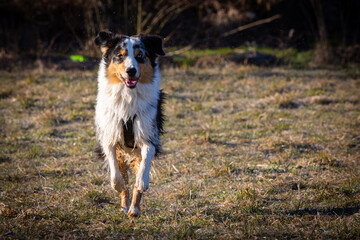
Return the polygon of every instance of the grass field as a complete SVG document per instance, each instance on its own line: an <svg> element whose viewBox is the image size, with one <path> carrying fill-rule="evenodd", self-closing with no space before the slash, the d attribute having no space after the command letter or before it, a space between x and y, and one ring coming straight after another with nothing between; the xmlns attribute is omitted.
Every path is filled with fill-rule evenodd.
<svg viewBox="0 0 360 240"><path fill-rule="evenodd" d="M202 69L164 69L162 86L168 94L166 106L166 133L162 138L164 154L153 162L150 188L143 197L141 218L129 219L120 209L119 195L110 188L107 172L103 168L103 163L95 159L94 105L96 96L96 71L17 71L0 73L0 125L1 131L0 154L0 239L127 239L133 237L137 239L252 239L257 238L360 239L360 68L296 69L279 67L273 68L229 65L222 68Z"/></svg>

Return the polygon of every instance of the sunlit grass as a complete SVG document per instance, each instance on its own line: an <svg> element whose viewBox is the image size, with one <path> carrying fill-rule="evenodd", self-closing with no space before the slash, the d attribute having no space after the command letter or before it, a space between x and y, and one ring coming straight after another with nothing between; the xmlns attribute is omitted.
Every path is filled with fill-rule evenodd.
<svg viewBox="0 0 360 240"><path fill-rule="evenodd" d="M359 170L360 148L359 130L360 126L360 85L359 72L355 68L339 69L314 69L306 70L229 65L224 67L172 69L163 70L163 87L167 93L166 116L166 133L162 138L164 154L152 163L150 190L144 194L141 219L129 219L120 209L119 195L111 190L107 174L102 162L97 160L93 151L96 145L93 119L96 94L96 74L92 71L25 71L17 73L1 72L0 77L0 127L0 238L8 239L37 238L82 238L91 239L128 238L203 239L294 238L355 239L360 237L360 174ZM190 53L197 56L218 54L215 49L201 52L194 51ZM233 49L223 49L222 53L229 54Z"/></svg>

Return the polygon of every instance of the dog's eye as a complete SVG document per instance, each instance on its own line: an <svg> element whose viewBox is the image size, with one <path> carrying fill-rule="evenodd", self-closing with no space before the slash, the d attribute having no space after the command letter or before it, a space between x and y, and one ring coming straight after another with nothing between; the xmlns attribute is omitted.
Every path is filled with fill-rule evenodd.
<svg viewBox="0 0 360 240"><path fill-rule="evenodd" d="M140 54L137 54L136 58L138 59L142 59L143 56L142 53L138 53Z"/></svg>
<svg viewBox="0 0 360 240"><path fill-rule="evenodd" d="M121 53L120 55L119 53L118 58L122 60L123 59L123 55Z"/></svg>

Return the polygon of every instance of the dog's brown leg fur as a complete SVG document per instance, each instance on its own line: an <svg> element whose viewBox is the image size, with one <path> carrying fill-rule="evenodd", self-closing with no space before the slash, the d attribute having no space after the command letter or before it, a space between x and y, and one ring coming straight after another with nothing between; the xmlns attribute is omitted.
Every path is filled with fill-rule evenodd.
<svg viewBox="0 0 360 240"><path fill-rule="evenodd" d="M130 217L139 217L140 215L140 205L142 194L134 185L133 192L133 196L131 205L129 210L127 214ZM136 161L135 161L131 163L131 167L133 168L135 175L136 175L139 168L139 165L141 161L141 156L138 152L139 156Z"/></svg>
<svg viewBox="0 0 360 240"><path fill-rule="evenodd" d="M131 205L129 210L127 214L130 217L139 217L140 215L140 205L142 194L136 187L134 187L133 192L133 197Z"/></svg>
<svg viewBox="0 0 360 240"><path fill-rule="evenodd" d="M117 150L116 153L117 160L118 162L119 170L123 178L125 185L122 190L120 194L121 198L121 204L122 210L126 213L128 212L129 208L129 191L127 186L128 182L128 174L127 172L129 167L125 160L124 159L123 155L121 154L119 150Z"/></svg>
<svg viewBox="0 0 360 240"><path fill-rule="evenodd" d="M126 213L128 212L129 206L129 191L127 187L125 187L120 194L121 198L121 204L122 210Z"/></svg>

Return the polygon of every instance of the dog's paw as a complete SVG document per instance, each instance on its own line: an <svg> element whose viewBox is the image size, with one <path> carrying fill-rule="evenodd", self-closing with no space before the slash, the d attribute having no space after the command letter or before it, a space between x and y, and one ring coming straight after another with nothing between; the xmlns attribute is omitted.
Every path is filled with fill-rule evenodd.
<svg viewBox="0 0 360 240"><path fill-rule="evenodd" d="M128 214L129 210L129 208L127 207L122 207L121 210L126 214Z"/></svg>
<svg viewBox="0 0 360 240"><path fill-rule="evenodd" d="M131 206L127 213L128 216L131 217L140 217L140 209L136 207L132 206Z"/></svg>
<svg viewBox="0 0 360 240"><path fill-rule="evenodd" d="M120 174L118 174L113 177L112 176L110 181L111 183L111 187L115 190L119 192L121 192L121 191L123 188L125 184L124 185L124 180L122 178Z"/></svg>
<svg viewBox="0 0 360 240"><path fill-rule="evenodd" d="M142 176L144 177L139 177L136 179L135 186L140 192L145 192L149 187L149 177L147 176L148 177L144 176L146 177Z"/></svg>

